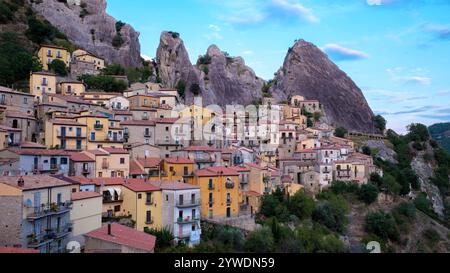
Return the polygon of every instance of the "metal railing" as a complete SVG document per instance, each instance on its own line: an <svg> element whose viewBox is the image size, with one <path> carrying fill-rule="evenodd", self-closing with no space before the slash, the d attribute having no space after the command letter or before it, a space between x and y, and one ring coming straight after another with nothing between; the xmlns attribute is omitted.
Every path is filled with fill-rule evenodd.
<svg viewBox="0 0 450 273"><path fill-rule="evenodd" d="M188 201L182 200L178 200L177 199L176 206L182 208L195 206L199 206L201 202L200 199L192 199Z"/></svg>

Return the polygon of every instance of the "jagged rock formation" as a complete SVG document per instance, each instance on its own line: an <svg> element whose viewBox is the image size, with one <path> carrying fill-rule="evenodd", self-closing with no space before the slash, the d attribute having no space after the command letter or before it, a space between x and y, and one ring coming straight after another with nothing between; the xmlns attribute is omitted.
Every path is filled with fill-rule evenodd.
<svg viewBox="0 0 450 273"><path fill-rule="evenodd" d="M285 100L294 95L300 95L304 96L308 99L316 99L320 101L324 107L325 112L329 122L337 126L342 126L350 130L372 133L376 131L373 125L373 119L374 115L361 91L352 80L331 61L324 52L311 43L307 42L303 40L299 40L289 51L286 57L283 65L276 74L271 91L274 97Z"/></svg>
<svg viewBox="0 0 450 273"><path fill-rule="evenodd" d="M200 58L200 61L194 66L190 61L189 56L183 42L176 33L168 32L163 32L161 35L160 44L157 51L157 61L160 79L165 86L175 88L181 80L185 85L186 103L192 102L194 95L190 92L192 84L198 84L200 88L204 105L217 104L222 106L230 104L241 104L246 105L251 103L262 96L261 89L265 82L256 76L254 71L245 64L244 60L240 57L229 57L215 45L209 47L206 54Z"/></svg>
<svg viewBox="0 0 450 273"><path fill-rule="evenodd" d="M192 94L189 92L191 85L200 83L200 72L195 69L191 62L183 41L179 37L178 33L168 32L162 32L160 39L160 43L157 51L156 64L159 77L163 85L168 88L176 88L180 80L185 86L187 100L192 100Z"/></svg>
<svg viewBox="0 0 450 273"><path fill-rule="evenodd" d="M67 36L70 41L78 46L95 54L105 59L110 63L117 63L129 67L138 67L142 66L142 62L140 52L139 33L134 30L131 26L127 24L122 27L119 34L122 40L121 45L116 47L113 46L113 39L117 36L116 25L116 20L106 13L106 0L93 0L71 1L64 2L56 0L43 0L30 2L34 11L45 18L54 26ZM83 7L79 6L80 2Z"/></svg>

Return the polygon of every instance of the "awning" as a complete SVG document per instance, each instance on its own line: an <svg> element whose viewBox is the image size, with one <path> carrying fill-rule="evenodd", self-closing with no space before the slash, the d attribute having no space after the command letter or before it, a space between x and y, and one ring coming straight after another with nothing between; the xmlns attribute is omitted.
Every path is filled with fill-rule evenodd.
<svg viewBox="0 0 450 273"><path fill-rule="evenodd" d="M115 192L114 188L109 188L108 191L109 191L111 196L114 197Z"/></svg>
<svg viewBox="0 0 450 273"><path fill-rule="evenodd" d="M117 187L115 187L113 188L116 193L117 191L118 196L122 195L121 194L121 188Z"/></svg>

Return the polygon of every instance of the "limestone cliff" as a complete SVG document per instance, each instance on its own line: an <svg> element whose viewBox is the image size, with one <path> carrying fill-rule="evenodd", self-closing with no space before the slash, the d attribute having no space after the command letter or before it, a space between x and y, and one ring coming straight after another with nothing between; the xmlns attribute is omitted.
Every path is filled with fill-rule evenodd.
<svg viewBox="0 0 450 273"><path fill-rule="evenodd" d="M47 20L54 26L67 36L72 43L105 59L110 63L117 63L129 67L138 67L142 66L142 62L140 52L139 33L134 30L130 25L126 24L119 27L120 32L117 32L116 23L117 21L106 13L106 0L86 0L76 1L41 0L37 1L30 1L33 10Z"/></svg>

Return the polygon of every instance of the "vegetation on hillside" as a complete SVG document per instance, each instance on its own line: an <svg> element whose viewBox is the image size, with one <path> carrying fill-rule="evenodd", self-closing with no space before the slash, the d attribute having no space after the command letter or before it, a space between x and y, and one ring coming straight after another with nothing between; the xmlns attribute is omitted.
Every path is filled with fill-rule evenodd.
<svg viewBox="0 0 450 273"><path fill-rule="evenodd" d="M429 129L430 133L433 139L439 143L440 145L450 153L450 123L441 123L430 126Z"/></svg>

